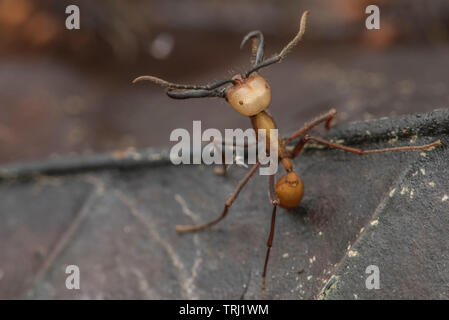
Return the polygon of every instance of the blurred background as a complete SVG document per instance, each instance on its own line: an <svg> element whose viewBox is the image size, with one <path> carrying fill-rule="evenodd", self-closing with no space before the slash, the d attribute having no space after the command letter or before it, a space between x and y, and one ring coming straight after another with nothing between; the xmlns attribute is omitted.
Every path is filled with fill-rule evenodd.
<svg viewBox="0 0 449 320"><path fill-rule="evenodd" d="M305 39L282 63L261 71L272 87L272 104L270 108L282 133L286 134L298 128L308 119L333 107L340 111L339 122L434 110L449 106L447 71L449 64L449 0L401 0L391 1L243 0L239 1L199 0L110 0L98 1L0 0L0 163L36 160L75 153L80 154L130 148L160 147L169 145L169 134L175 127L191 130L192 120L203 120L203 128L245 128L250 126L249 120L218 99L196 99L177 101L169 99L160 88L148 83L130 84L135 77L144 74L156 75L173 82L200 84L229 77L248 68L250 48L239 49L240 40L249 30L260 29L266 36L265 52L267 57L279 51L297 32L300 15L306 9L311 10ZM81 30L65 29L65 7L71 4L79 5L81 15ZM381 30L365 29L365 7L374 3L380 7Z"/></svg>

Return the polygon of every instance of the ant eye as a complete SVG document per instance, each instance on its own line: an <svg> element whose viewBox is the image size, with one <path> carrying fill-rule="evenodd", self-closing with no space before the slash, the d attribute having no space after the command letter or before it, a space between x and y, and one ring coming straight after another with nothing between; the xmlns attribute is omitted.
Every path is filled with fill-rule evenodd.
<svg viewBox="0 0 449 320"><path fill-rule="evenodd" d="M252 73L247 79L243 79L229 89L226 94L227 100L236 111L246 116L254 116L267 108L271 100L271 91L269 86L265 79L257 73Z"/></svg>

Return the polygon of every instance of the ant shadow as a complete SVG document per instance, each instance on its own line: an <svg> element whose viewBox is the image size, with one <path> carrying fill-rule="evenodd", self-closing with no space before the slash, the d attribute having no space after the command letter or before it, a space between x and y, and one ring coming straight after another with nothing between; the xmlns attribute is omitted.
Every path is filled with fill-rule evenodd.
<svg viewBox="0 0 449 320"><path fill-rule="evenodd" d="M305 229L318 230L328 229L333 222L339 210L338 211L339 204L336 199L329 197L315 197L311 196L309 197L305 197L298 207L291 209L284 209L287 213L289 224L292 224L296 226L300 226Z"/></svg>

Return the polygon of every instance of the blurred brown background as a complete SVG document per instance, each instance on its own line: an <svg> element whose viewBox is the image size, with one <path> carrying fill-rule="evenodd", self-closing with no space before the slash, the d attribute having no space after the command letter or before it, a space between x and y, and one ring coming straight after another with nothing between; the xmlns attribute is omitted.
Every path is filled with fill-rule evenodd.
<svg viewBox="0 0 449 320"><path fill-rule="evenodd" d="M203 128L249 127L248 119L238 114L223 101L212 99L177 101L169 99L159 87L146 83L131 85L132 78L144 74L156 75L174 82L202 83L225 78L248 68L249 48L239 49L240 40L249 30L260 29L266 36L266 57L278 52L297 31L300 14L308 8L311 12L305 39L283 62L262 72L272 86L273 96L271 110L284 134L299 127L309 118L332 107L340 111L340 122L431 110L449 106L447 71L449 63L449 1L438 0L356 1L245 0L241 1L197 0L179 1L175 0L133 1L108 0L98 1L0 0L0 163L37 160L60 154L99 152L118 149L169 145L169 133L176 128L191 128L193 120L203 120ZM379 5L381 14L381 29L368 31L365 27L365 7L370 4ZM65 29L65 7L70 4L79 5L81 13L81 30Z"/></svg>

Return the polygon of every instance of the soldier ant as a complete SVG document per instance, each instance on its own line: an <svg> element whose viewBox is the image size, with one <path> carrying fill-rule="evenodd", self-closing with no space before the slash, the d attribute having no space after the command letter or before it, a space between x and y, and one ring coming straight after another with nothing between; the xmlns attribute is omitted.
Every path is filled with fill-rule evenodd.
<svg viewBox="0 0 449 320"><path fill-rule="evenodd" d="M145 80L152 82L166 88L166 93L170 98L177 99L212 97L224 98L236 111L250 118L254 130L269 130L277 128L272 117L267 111L271 98L271 90L266 80L258 73L260 69L282 61L290 50L294 48L302 39L305 32L307 16L309 12L305 11L301 18L299 31L293 39L284 47L280 53L264 60L264 35L259 31L251 31L243 39L241 43L241 49L248 40L252 39L251 69L243 74L238 74L230 79L204 85L187 85L171 83L153 76L142 76L135 79L133 83ZM273 207L265 259L263 269L261 290L263 299L266 298L265 282L270 252L273 241L277 206L288 209L298 206L303 198L304 188L303 182L293 168L292 160L300 154L306 144L310 141L360 155L398 151L425 150L441 145L440 139L427 145L398 147L369 150L364 150L339 144L317 137L309 136L308 132L319 124L324 123L326 129L330 129L331 121L337 116L336 109L332 109L307 123L300 129L287 138L280 138L276 141L267 141L267 150L270 143L277 144L279 159L286 172L276 183L274 175L268 176L269 194L270 200ZM214 225L226 217L230 208L246 184L261 164L257 162L237 185L234 191L230 194L225 202L223 211L219 217L209 222L199 225L176 225L176 231L181 232L199 231ZM287 148L288 144L299 138L292 150ZM225 165L220 173L225 174Z"/></svg>

